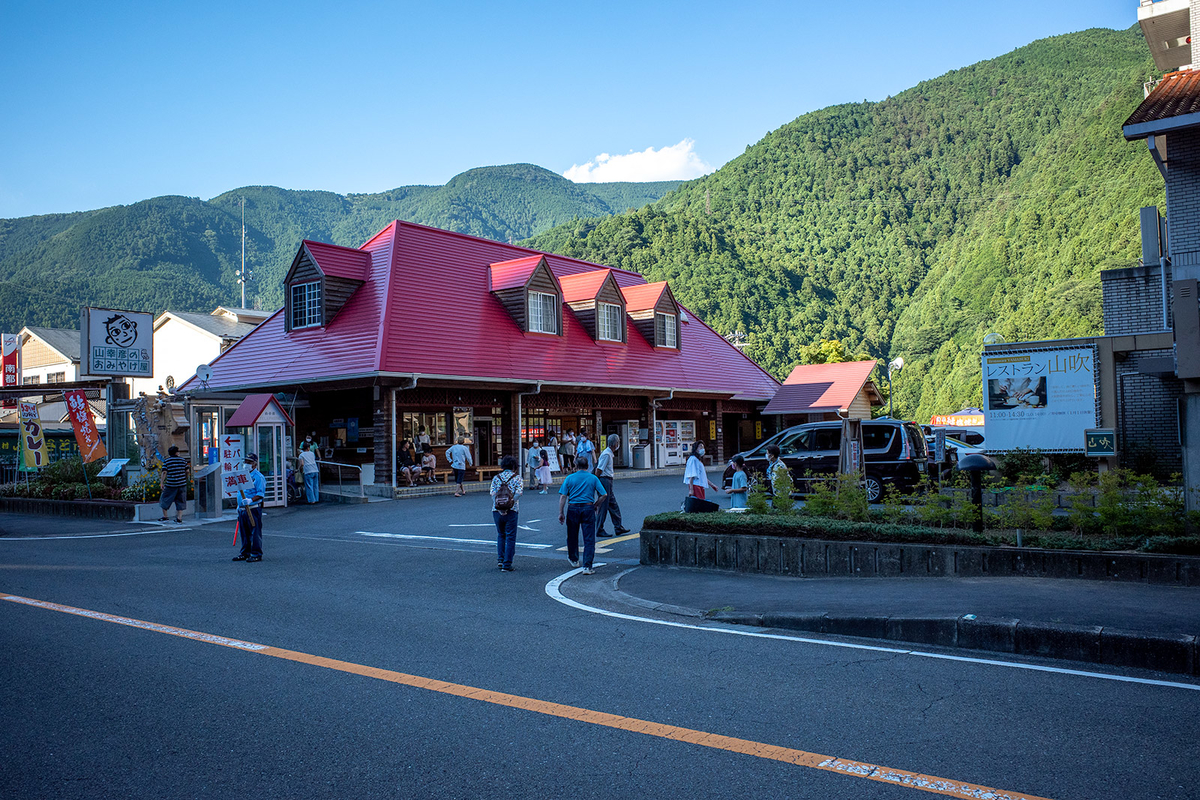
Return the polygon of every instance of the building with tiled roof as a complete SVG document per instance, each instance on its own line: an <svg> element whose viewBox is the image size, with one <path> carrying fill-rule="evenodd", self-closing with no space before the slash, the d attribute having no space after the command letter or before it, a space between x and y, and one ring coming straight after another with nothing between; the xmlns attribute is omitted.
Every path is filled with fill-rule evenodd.
<svg viewBox="0 0 1200 800"><path fill-rule="evenodd" d="M515 454L528 441L575 429L603 435L618 429L649 431L662 419L689 419L719 458L755 443L741 421L754 419L779 388L778 382L678 303L665 282L649 284L637 273L397 220L357 249L303 241L285 280L285 306L210 363L208 381L185 384L194 404L267 390L287 397L296 417L297 436L315 433L327 459L371 466L376 484L392 484L395 445L424 427L436 445L444 447L460 434L471 439L478 463L495 464L501 454Z"/></svg>

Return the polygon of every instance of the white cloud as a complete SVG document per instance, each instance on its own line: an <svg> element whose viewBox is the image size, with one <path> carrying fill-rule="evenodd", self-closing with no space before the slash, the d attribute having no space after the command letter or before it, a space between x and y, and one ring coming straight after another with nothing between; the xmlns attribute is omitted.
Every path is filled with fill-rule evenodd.
<svg viewBox="0 0 1200 800"><path fill-rule="evenodd" d="M602 182L635 182L692 179L712 172L714 168L702 160L694 151L694 139L685 139L676 145L663 147L657 150L651 146L640 152L633 152L623 155L611 155L603 152L584 164L574 165L563 173L564 177L577 183Z"/></svg>

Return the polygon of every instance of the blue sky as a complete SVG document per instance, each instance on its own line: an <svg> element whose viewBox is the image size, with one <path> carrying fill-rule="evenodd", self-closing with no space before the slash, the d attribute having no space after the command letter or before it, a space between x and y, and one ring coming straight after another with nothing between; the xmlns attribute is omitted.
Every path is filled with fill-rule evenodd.
<svg viewBox="0 0 1200 800"><path fill-rule="evenodd" d="M0 20L0 218L97 208L167 194L209 197L248 184L367 193L415 183L439 184L473 166L529 162L581 179L689 177L727 162L769 131L807 111L842 102L883 99L928 78L1006 52L1040 38L1092 27L1127 28L1136 21L1137 0L964 2L707 3L698 1L647 3L254 3L10 3Z"/></svg>

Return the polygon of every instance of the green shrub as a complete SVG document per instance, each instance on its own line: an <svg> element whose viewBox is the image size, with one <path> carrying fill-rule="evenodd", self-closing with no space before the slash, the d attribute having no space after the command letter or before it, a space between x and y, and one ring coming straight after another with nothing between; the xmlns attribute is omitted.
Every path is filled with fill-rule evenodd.
<svg viewBox="0 0 1200 800"><path fill-rule="evenodd" d="M766 492L764 483L762 480L755 482L747 497L747 513L755 515L764 515L770 513L770 498Z"/></svg>
<svg viewBox="0 0 1200 800"><path fill-rule="evenodd" d="M790 469L778 470L778 478L773 481L772 489L773 493L772 505L776 512L783 514L791 514L795 508L795 501L792 496L795 488Z"/></svg>
<svg viewBox="0 0 1200 800"><path fill-rule="evenodd" d="M837 475L836 496L837 516L842 519L858 521L866 521L870 518L867 494L861 473L841 474Z"/></svg>

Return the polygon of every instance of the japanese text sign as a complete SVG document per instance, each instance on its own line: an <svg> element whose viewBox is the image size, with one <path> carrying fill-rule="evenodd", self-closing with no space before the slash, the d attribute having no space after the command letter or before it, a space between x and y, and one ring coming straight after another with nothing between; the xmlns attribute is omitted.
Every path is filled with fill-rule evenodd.
<svg viewBox="0 0 1200 800"><path fill-rule="evenodd" d="M150 377L153 373L153 315L148 313L84 307L81 318L81 366L85 374L142 377Z"/></svg>
<svg viewBox="0 0 1200 800"><path fill-rule="evenodd" d="M1084 452L1084 431L1096 425L1096 358L1092 347L1019 352L1009 351L985 353L982 360L983 386L988 451L1035 449L1060 452Z"/></svg>
<svg viewBox="0 0 1200 800"><path fill-rule="evenodd" d="M83 462L89 463L107 455L106 449L95 425L91 408L83 390L72 390L64 393L64 398Z"/></svg>
<svg viewBox="0 0 1200 800"><path fill-rule="evenodd" d="M218 441L220 460L222 465L221 482L224 497L229 498L236 497L240 488L245 488L249 479L249 467L244 464L245 451L244 446L244 439L243 435L225 434L220 437Z"/></svg>
<svg viewBox="0 0 1200 800"><path fill-rule="evenodd" d="M39 413L36 403L30 402L20 402L20 411L21 427L19 433L22 456L18 464L18 470L23 471L35 471L49 464L45 436L39 418Z"/></svg>
<svg viewBox="0 0 1200 800"><path fill-rule="evenodd" d="M19 342L17 334L6 334L0 335L0 374L0 386L6 387L19 385ZM3 408L16 408L16 400L4 399Z"/></svg>
<svg viewBox="0 0 1200 800"><path fill-rule="evenodd" d="M1087 429L1085 433L1085 455L1096 457L1109 456L1116 456L1116 438L1114 429Z"/></svg>

